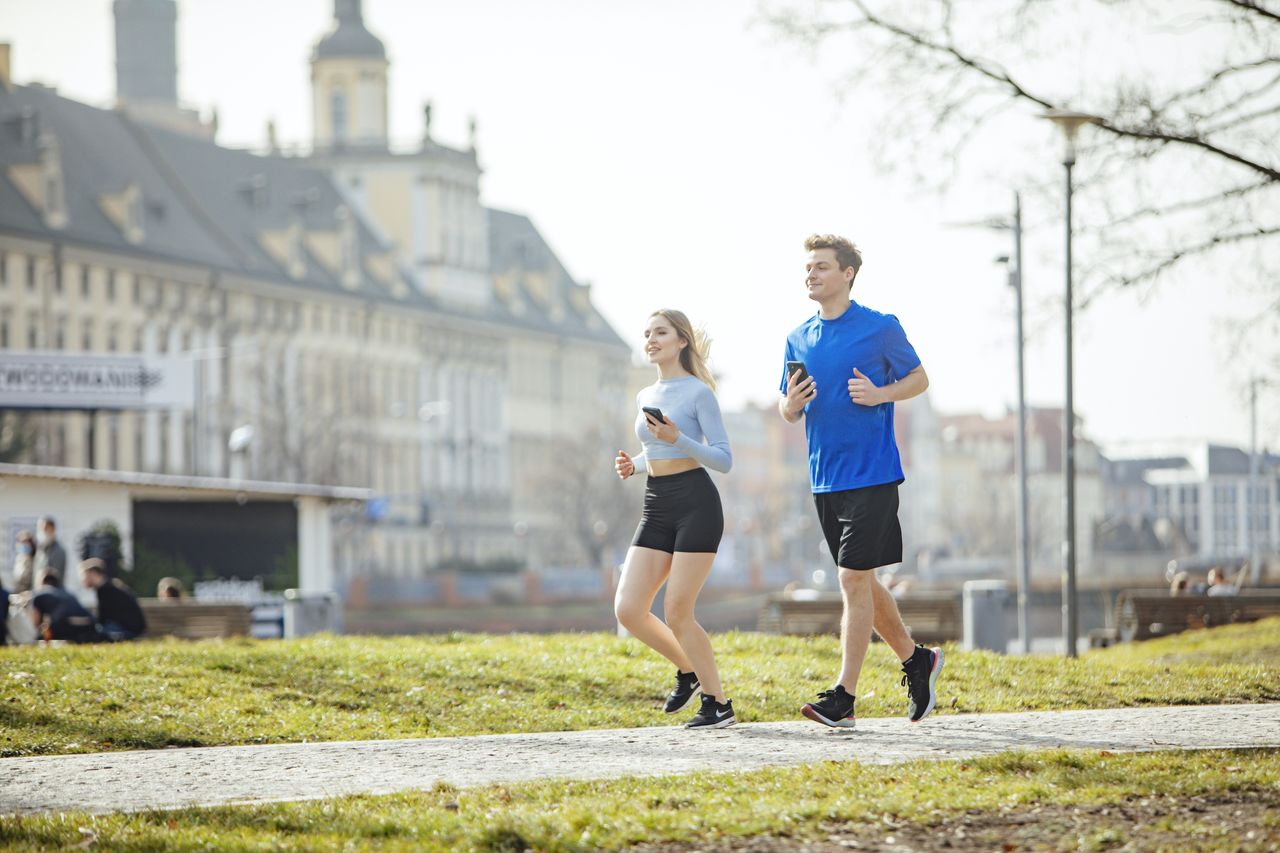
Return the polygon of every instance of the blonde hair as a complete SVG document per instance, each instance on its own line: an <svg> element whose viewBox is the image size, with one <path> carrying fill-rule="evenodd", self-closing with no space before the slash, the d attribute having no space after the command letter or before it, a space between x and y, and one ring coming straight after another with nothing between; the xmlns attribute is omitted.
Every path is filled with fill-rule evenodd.
<svg viewBox="0 0 1280 853"><path fill-rule="evenodd" d="M715 391L716 383L708 364L711 340L702 329L695 330L688 318L683 312L673 309L660 309L653 312L650 317L661 316L670 322L675 332L688 345L682 349L680 356L681 366L689 373L699 379Z"/></svg>

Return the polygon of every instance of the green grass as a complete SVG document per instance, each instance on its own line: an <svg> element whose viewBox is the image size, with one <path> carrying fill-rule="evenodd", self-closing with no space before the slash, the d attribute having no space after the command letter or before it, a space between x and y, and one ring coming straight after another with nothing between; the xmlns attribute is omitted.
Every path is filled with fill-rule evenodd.
<svg viewBox="0 0 1280 853"><path fill-rule="evenodd" d="M670 725L659 706L671 679L671 667L638 642L598 633L546 635L455 635L392 638L322 637L294 641L152 642L106 646L0 647L0 756L191 746L366 739ZM1280 700L1280 620L1268 620L1098 651L1074 661L1048 656L1013 657L948 648L937 713L1085 708ZM839 664L837 640L730 633L713 637L725 683L742 721L797 719L798 706L832 681ZM868 656L859 690L859 716L874 717L904 714L905 699L896 660L878 643Z"/></svg>
<svg viewBox="0 0 1280 853"><path fill-rule="evenodd" d="M1106 752L1014 753L963 762L920 762L886 767L834 763L745 773L586 782L549 782L458 790L444 785L430 791L383 796L359 796L310 802L101 816L61 815L16 818L0 822L0 845L7 849L65 849L90 839L94 850L241 850L256 849L519 850L572 851L619 848L640 842L683 842L701 846L731 844L734 838L770 837L769 849L794 849L805 840L843 839L867 846L905 841L913 849L933 849L939 839L965 837L964 849L1104 850L1130 843L1147 850L1267 850L1280 841L1280 750L1253 750L1116 755Z"/></svg>

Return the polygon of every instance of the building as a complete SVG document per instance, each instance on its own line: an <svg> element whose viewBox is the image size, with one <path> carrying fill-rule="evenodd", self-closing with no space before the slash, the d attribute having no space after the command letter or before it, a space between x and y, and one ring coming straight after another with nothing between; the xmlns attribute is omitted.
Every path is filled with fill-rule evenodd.
<svg viewBox="0 0 1280 853"><path fill-rule="evenodd" d="M1239 563L1256 554L1263 561L1273 560L1280 546L1280 457L1270 453L1258 454L1256 490L1250 500L1250 455L1237 448L1200 441L1148 443L1117 448L1105 465L1108 496L1108 519L1117 529L1152 530L1157 542L1177 558L1195 557L1194 564Z"/></svg>
<svg viewBox="0 0 1280 853"><path fill-rule="evenodd" d="M18 462L122 471L370 488L367 517L343 520L334 536L340 564L363 574L409 577L444 566L584 564L622 532L587 520L588 537L552 495L573 454L607 472L619 421L630 409L624 397L630 351L591 303L591 286L575 282L526 216L483 207L475 147L456 151L424 137L413 151L392 152L387 143L387 60L381 43L364 29L359 0L337 0L334 29L317 44L312 60L317 131L307 155L237 151L214 143L215 128L177 105L173 0L117 0L117 45L146 44L156 59L120 58L120 105L110 111L80 104L38 85L16 86L5 63L0 69L0 350L85 354L131 353L188 360L195 388L193 407L166 410L30 412L6 424ZM594 481L593 509L618 498L610 483ZM573 424L574 447L564 447L565 424Z"/></svg>

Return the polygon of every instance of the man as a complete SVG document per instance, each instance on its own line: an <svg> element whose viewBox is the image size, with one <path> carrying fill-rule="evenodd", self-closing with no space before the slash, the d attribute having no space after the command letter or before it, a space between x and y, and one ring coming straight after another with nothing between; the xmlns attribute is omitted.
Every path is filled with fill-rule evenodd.
<svg viewBox="0 0 1280 853"><path fill-rule="evenodd" d="M47 573L55 573L61 581L65 577L67 558L65 550L57 539L57 527L55 519L49 515L39 519L37 523L37 533L38 547L35 563L35 576L39 577Z"/></svg>
<svg viewBox="0 0 1280 853"><path fill-rule="evenodd" d="M108 640L115 641L133 640L146 631L146 619L135 594L119 580L109 578L104 560L91 558L82 562L79 567L82 585L86 588L96 590L98 605L98 623L102 633Z"/></svg>
<svg viewBox="0 0 1280 853"><path fill-rule="evenodd" d="M1232 596L1239 594L1239 587L1238 582L1244 571L1239 572L1234 580L1228 579L1226 570L1219 566L1214 566L1207 573L1206 595L1215 597Z"/></svg>
<svg viewBox="0 0 1280 853"><path fill-rule="evenodd" d="M889 591L875 579L875 568L902 562L897 488L904 478L893 430L893 403L919 395L929 386L925 371L897 319L851 301L851 286L863 262L859 250L845 237L813 234L805 241L808 297L819 304L819 312L789 334L784 360L803 363L805 369L783 370L779 411L787 423L805 419L812 491L821 527L838 570L844 606L841 629L842 663L837 684L801 709L807 718L832 727L853 727L856 686L873 627L902 661L909 697L908 718L917 723L934 709L936 679L944 661L941 649L914 645Z"/></svg>
<svg viewBox="0 0 1280 853"><path fill-rule="evenodd" d="M39 637L48 640L63 640L75 643L94 642L100 638L92 616L80 603L73 594L62 588L61 577L49 571L40 577L39 585L31 602L31 617Z"/></svg>

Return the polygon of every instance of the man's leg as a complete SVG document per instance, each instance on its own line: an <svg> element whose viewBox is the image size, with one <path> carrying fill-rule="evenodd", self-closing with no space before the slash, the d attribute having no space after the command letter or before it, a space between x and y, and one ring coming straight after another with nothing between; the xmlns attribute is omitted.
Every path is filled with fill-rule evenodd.
<svg viewBox="0 0 1280 853"><path fill-rule="evenodd" d="M874 604L874 628L876 632L893 651L901 662L906 662L915 653L915 644L902 620L895 600L883 584L877 580L871 585Z"/></svg>
<svg viewBox="0 0 1280 853"><path fill-rule="evenodd" d="M872 587L879 586L873 571L853 570L841 567L838 571L843 599L843 613L841 629L842 661L838 684L844 687L849 695L854 696L862 664L867 651L875 615L875 601Z"/></svg>

